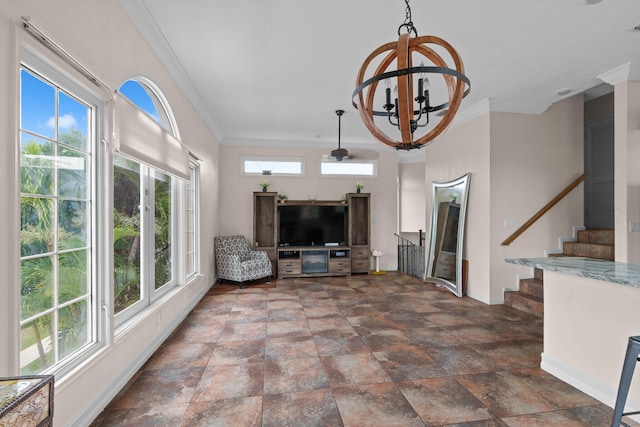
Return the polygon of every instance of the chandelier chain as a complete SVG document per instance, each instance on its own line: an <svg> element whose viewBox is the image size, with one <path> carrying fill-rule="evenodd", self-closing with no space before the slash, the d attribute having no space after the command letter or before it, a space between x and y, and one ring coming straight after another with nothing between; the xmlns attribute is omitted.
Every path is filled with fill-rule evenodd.
<svg viewBox="0 0 640 427"><path fill-rule="evenodd" d="M417 37L417 30L413 24L411 13L411 9L409 4L409 0L405 0L406 7L405 14L405 19L404 23L399 26L398 31L398 35L402 34L400 29L405 28L408 34L413 34L414 37Z"/></svg>

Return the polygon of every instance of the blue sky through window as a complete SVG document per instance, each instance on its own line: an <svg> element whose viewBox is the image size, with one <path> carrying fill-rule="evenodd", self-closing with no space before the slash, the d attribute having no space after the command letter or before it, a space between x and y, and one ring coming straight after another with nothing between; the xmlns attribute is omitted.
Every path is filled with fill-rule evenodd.
<svg viewBox="0 0 640 427"><path fill-rule="evenodd" d="M59 134L67 133L73 130L79 131L82 135L85 145L88 134L88 110L86 105L64 92L58 93L58 112L56 121L56 91L53 86L23 69L21 73L21 129L28 131L50 139L56 139L56 126Z"/></svg>
<svg viewBox="0 0 640 427"><path fill-rule="evenodd" d="M64 92L60 92L58 96L58 117L56 122L56 91L53 85L34 75L24 68L21 72L21 125L22 129L49 139L56 140L56 125L60 134L76 130L82 134L85 144L89 133L88 112L86 105ZM156 106L148 93L140 83L134 80L129 80L120 87L119 91L162 126L164 126L160 119Z"/></svg>
<svg viewBox="0 0 640 427"><path fill-rule="evenodd" d="M161 120L155 105L151 97L142 85L137 80L129 80L122 84L118 90L139 108L146 113L159 124L164 127L165 125Z"/></svg>

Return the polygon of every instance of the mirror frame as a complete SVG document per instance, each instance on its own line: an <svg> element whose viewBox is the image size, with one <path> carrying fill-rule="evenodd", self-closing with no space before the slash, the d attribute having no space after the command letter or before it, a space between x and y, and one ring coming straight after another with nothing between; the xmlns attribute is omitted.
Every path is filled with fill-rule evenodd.
<svg viewBox="0 0 640 427"><path fill-rule="evenodd" d="M471 174L469 173L451 181L444 182L432 181L432 203L430 227L430 237L429 248L424 276L424 281L441 285L459 297L462 297L464 289L463 288L462 265L465 222L469 186ZM461 190L460 201L460 209L458 221L455 269L456 269L455 282L442 278L432 276L435 258L435 247L438 230L437 230L439 203L437 202L438 191L450 190L459 186Z"/></svg>

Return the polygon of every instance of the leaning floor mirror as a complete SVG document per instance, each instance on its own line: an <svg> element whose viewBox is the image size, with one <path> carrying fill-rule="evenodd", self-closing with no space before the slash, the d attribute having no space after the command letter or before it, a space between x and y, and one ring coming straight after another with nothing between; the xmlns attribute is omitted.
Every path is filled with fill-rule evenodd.
<svg viewBox="0 0 640 427"><path fill-rule="evenodd" d="M428 256L427 260L424 281L438 284L443 286L459 297L463 295L463 283L462 262L466 209L470 178L470 174L466 174L461 177L447 182L432 182L432 208L430 226L430 239Z"/></svg>

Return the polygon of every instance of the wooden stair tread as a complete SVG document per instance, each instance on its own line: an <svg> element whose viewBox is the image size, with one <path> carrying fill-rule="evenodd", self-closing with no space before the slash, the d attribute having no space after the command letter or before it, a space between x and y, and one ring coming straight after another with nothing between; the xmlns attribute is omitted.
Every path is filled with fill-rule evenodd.
<svg viewBox="0 0 640 427"><path fill-rule="evenodd" d="M523 294L528 295L535 298L543 299L543 281L538 279L532 278L522 279L521 278L519 286L519 292Z"/></svg>
<svg viewBox="0 0 640 427"><path fill-rule="evenodd" d="M577 241L563 242L563 253L549 254L548 257L568 257L575 256L599 259L609 260L613 261L615 252L615 237L614 230L606 229L587 229L578 231ZM544 310L543 295L543 270L534 267L534 277L528 278L520 279L519 284L519 290L515 291L504 291L504 304L539 317L543 317Z"/></svg>
<svg viewBox="0 0 640 427"><path fill-rule="evenodd" d="M544 309L543 299L517 291L505 291L504 297L505 301L505 305L511 306L511 307L538 317L543 317Z"/></svg>

